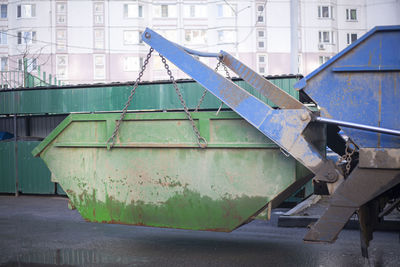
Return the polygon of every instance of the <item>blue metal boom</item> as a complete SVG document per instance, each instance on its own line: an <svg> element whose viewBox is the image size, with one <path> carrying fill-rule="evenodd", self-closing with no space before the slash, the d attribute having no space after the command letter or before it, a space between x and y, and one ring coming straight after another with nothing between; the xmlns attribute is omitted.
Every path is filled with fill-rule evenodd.
<svg viewBox="0 0 400 267"><path fill-rule="evenodd" d="M265 135L277 144L314 173L320 180L333 182L342 177L341 171L332 161L327 159L317 148L302 135L303 132L312 120L313 115L311 111L294 98L271 83L231 56L223 50L219 55L223 59L227 66L233 66L233 70L237 73L277 105L284 109L274 109L269 106L231 81L220 75L210 68L189 54L192 50L188 50L167 40L155 32L147 28L142 36L143 41L152 47L179 68L195 80Z"/></svg>

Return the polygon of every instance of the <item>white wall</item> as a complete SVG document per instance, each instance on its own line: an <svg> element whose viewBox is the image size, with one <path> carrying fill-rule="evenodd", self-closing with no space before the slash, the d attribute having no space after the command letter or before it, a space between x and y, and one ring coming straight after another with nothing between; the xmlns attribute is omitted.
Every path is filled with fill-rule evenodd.
<svg viewBox="0 0 400 267"><path fill-rule="evenodd" d="M366 15L367 25L368 29L372 28L376 26L387 25L400 25L400 0L366 0L367 6L367 10Z"/></svg>
<svg viewBox="0 0 400 267"><path fill-rule="evenodd" d="M125 30L143 31L147 26L163 34L165 30L176 30L176 42L202 51L217 52L224 50L235 55L236 51L235 39L229 44L220 44L218 37L218 30L230 30L238 32L238 56L246 65L259 71L261 66L266 68L266 74L288 74L291 70L291 31L290 0L267 0L264 22L256 23L258 14L257 6L265 4L265 0L227 0L238 9L237 28L235 24L235 17L218 17L218 4L226 4L221 0L182 0L174 1L164 0L152 1L156 4L173 4L176 8L178 16L173 18L154 18L154 6L148 1L130 1L126 0L98 1L81 0L77 1L67 1L67 26L56 25L56 3L63 1L33 0L29 1L8 1L8 19L0 19L0 28L9 29L8 45L0 45L0 55L9 55L9 57L18 57L25 49L25 45L17 45L16 32L32 30L37 32L37 42L29 46L29 51L41 51L41 62L46 64L42 69L52 73L56 72L56 55L68 55L68 79L71 83L98 82L93 79L94 71L93 53L104 54L106 59L106 76L103 82L136 80L137 71L123 71L124 58L130 56L145 57L149 48L146 44L124 44L123 34ZM319 56L331 57L347 46L347 33L357 33L358 38L374 25L400 24L400 0L298 0L299 9L298 30L298 54L301 58L303 74L307 74L319 66ZM207 29L206 44L191 44L186 42L184 32L189 29ZM206 5L207 16L194 18L183 17L183 9L190 4ZM36 17L16 19L17 5L23 3L36 3ZM124 18L124 3L138 3L143 6L143 18ZM62 52L56 50L56 30L68 29L67 35L68 49ZM104 25L94 26L93 5L97 2L104 2ZM156 64L151 61L143 80L156 80L166 78L165 71L152 69ZM324 50L319 49L318 31L334 31L335 41L330 44L324 44ZM105 30L104 49L94 49L94 32L96 28ZM333 5L333 17L328 19L318 18L318 5ZM357 8L357 21L346 21L346 8ZM258 47L257 30L265 30L265 48ZM188 78L185 74L173 67L176 78ZM257 61L260 55L265 56L266 62L262 64ZM207 60L212 69L215 65L215 60Z"/></svg>

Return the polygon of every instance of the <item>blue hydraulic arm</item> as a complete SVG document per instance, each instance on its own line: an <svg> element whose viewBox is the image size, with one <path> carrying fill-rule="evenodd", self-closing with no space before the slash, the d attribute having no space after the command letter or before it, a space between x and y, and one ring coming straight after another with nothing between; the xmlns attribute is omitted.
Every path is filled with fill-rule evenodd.
<svg viewBox="0 0 400 267"><path fill-rule="evenodd" d="M332 161L325 158L303 133L314 117L311 111L295 99L235 59L223 50L220 54L205 53L209 56L219 57L231 68L248 82L282 109L274 109L258 99L231 81L220 75L189 54L195 52L170 42L155 32L147 28L142 36L143 41L149 45L204 87L242 117L281 147L315 174L317 180L333 182L342 177L342 172Z"/></svg>

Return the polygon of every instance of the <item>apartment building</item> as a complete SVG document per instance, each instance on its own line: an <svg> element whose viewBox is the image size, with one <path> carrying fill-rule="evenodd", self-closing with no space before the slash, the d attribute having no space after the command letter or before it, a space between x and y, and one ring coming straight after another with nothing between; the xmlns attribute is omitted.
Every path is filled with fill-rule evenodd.
<svg viewBox="0 0 400 267"><path fill-rule="evenodd" d="M229 52L263 75L275 75L293 73L307 74L351 43L374 26L400 24L400 0L257 0L249 1L229 0L225 1L213 0L202 1L190 0L179 0L175 1L163 0L152 1L130 0L20 0L10 1L0 0L0 54L2 71L23 69L23 59L27 60L29 71L35 72L38 66L48 73L56 74L58 79L70 84L85 83L120 82L135 80L150 48L141 41L140 35L147 26L164 35L168 39L193 49L210 52L224 50ZM154 52L142 80L159 80L167 78L166 72L156 52ZM176 78L186 78L185 74L172 65L172 71ZM216 65L216 59L200 59L212 67Z"/></svg>

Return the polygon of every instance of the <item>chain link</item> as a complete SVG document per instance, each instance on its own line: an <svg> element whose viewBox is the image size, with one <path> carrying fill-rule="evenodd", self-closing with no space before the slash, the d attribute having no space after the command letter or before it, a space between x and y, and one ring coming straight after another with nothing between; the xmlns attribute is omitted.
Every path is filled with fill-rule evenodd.
<svg viewBox="0 0 400 267"><path fill-rule="evenodd" d="M146 68L152 53L155 50L151 47L144 61L138 76L128 98L128 99L124 107L121 115L119 120L117 121L116 126L113 133L109 139L108 139L106 144L108 149L113 147L115 143L115 138L118 132L122 122L125 116L138 86L141 79Z"/></svg>
<svg viewBox="0 0 400 267"><path fill-rule="evenodd" d="M231 79L231 77L228 70L226 66L220 57L219 59L215 69L215 72L217 72L221 64L222 64L224 70L226 74L226 76L230 81ZM195 112L197 112L201 105L204 100L205 97L208 90L206 89L205 89L198 103L198 104L195 109ZM223 104L222 100L221 103L221 104L217 112L217 116L221 109Z"/></svg>
<svg viewBox="0 0 400 267"><path fill-rule="evenodd" d="M167 63L165 58L160 54L159 55L161 58L168 75L183 107L187 117L189 120L192 126L194 132L197 138L197 142L200 148L206 148L207 146L207 141L201 136L199 131L196 126L190 113L189 112L185 102L181 93L173 76L168 64Z"/></svg>
<svg viewBox="0 0 400 267"><path fill-rule="evenodd" d="M353 155L356 151L357 146L356 145L349 137L347 141L346 140L345 154L341 156L337 163L337 165L338 165L343 162L346 161L346 167L345 165L346 171L346 175L348 175L350 173L352 158ZM351 148L351 145L353 145L353 148Z"/></svg>

